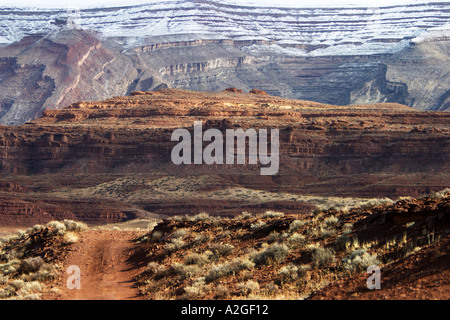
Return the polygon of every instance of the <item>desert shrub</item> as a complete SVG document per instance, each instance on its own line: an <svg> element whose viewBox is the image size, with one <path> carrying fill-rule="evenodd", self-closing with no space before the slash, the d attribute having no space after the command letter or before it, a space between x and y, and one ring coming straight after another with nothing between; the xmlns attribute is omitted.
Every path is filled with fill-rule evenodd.
<svg viewBox="0 0 450 320"><path fill-rule="evenodd" d="M160 231L153 231L152 233L151 231L150 237L151 241L159 241L163 235L164 234Z"/></svg>
<svg viewBox="0 0 450 320"><path fill-rule="evenodd" d="M53 287L55 288L51 288L49 292L53 294L59 295L61 294L61 290L59 288Z"/></svg>
<svg viewBox="0 0 450 320"><path fill-rule="evenodd" d="M251 261L245 258L237 258L232 261L228 263L220 264L214 266L210 269L205 278L206 282L211 282L216 280L222 277L237 273L241 271L246 270L253 268L255 264Z"/></svg>
<svg viewBox="0 0 450 320"><path fill-rule="evenodd" d="M353 224L349 223L345 223L347 224L344 224L342 231L344 235L346 235L352 232Z"/></svg>
<svg viewBox="0 0 450 320"><path fill-rule="evenodd" d="M234 270L233 272L252 269L255 265L253 262L246 258L237 258L233 260L231 264L232 264Z"/></svg>
<svg viewBox="0 0 450 320"><path fill-rule="evenodd" d="M183 299L190 300L198 299L199 298L205 294L203 286L186 286L184 289Z"/></svg>
<svg viewBox="0 0 450 320"><path fill-rule="evenodd" d="M226 286L219 284L214 290L215 294L215 298L217 299L221 299L226 298L229 294L229 290Z"/></svg>
<svg viewBox="0 0 450 320"><path fill-rule="evenodd" d="M35 225L27 230L26 233L30 234L34 234L42 231L45 229L45 226L38 224L36 225Z"/></svg>
<svg viewBox="0 0 450 320"><path fill-rule="evenodd" d="M211 282L216 280L220 278L228 275L232 273L231 269L229 264L218 264L220 265L216 265L211 269L209 271L205 277L205 278L207 282Z"/></svg>
<svg viewBox="0 0 450 320"><path fill-rule="evenodd" d="M0 288L0 299L7 299L15 294L15 289L11 286L7 286L3 288Z"/></svg>
<svg viewBox="0 0 450 320"><path fill-rule="evenodd" d="M253 214L248 212L243 212L235 218L238 220L246 220L253 217Z"/></svg>
<svg viewBox="0 0 450 320"><path fill-rule="evenodd" d="M201 213L200 213L192 217L192 220L197 222L201 221L210 220L211 218L208 213L203 212Z"/></svg>
<svg viewBox="0 0 450 320"><path fill-rule="evenodd" d="M311 212L315 215L318 215L324 211L328 209L329 208L323 205L317 205L317 207Z"/></svg>
<svg viewBox="0 0 450 320"><path fill-rule="evenodd" d="M278 286L272 281L265 285L263 289L265 294L269 295L273 295L277 293L278 289Z"/></svg>
<svg viewBox="0 0 450 320"><path fill-rule="evenodd" d="M42 282L55 279L57 275L57 272L55 268L52 264L48 263L43 263L40 267L36 272L31 272L27 274L22 274L19 278L25 281L42 281Z"/></svg>
<svg viewBox="0 0 450 320"><path fill-rule="evenodd" d="M27 294L39 292L42 290L43 286L39 281L32 281L30 282L23 282L20 287L19 291L19 295L26 296Z"/></svg>
<svg viewBox="0 0 450 320"><path fill-rule="evenodd" d="M9 299L39 299L45 285L44 282L50 280L54 280L58 274L56 269L57 265L46 263L41 256L29 256L35 246L41 246L41 236L50 236L67 239L77 230L81 230L82 227L77 223L73 223L69 220L65 220L64 222L52 221L45 225L36 225L10 239L9 242L5 242L0 251L0 259L3 263L0 264L0 276L1 280L0 298ZM48 228L48 234L39 234ZM28 236L33 234L33 238ZM16 243L17 240L21 242Z"/></svg>
<svg viewBox="0 0 450 320"><path fill-rule="evenodd" d="M213 254L212 258L213 260L217 260L220 257L228 255L232 252L235 247L233 245L229 244L214 244L210 246L210 249Z"/></svg>
<svg viewBox="0 0 450 320"><path fill-rule="evenodd" d="M351 238L351 241L349 246L347 246L347 249L351 249L352 250L356 249L360 247L360 243L358 238L359 237L355 236Z"/></svg>
<svg viewBox="0 0 450 320"><path fill-rule="evenodd" d="M313 253L312 254L312 262L314 266L314 267L319 268L325 267L330 265L335 259L334 251L332 249L320 247L316 249L315 249Z"/></svg>
<svg viewBox="0 0 450 320"><path fill-rule="evenodd" d="M11 280L10 285L16 290L20 290L25 283L25 281L18 279L16 279L12 281Z"/></svg>
<svg viewBox="0 0 450 320"><path fill-rule="evenodd" d="M47 227L51 228L51 233L49 234L58 235L63 235L66 231L66 227L64 223L57 221L52 221L47 224Z"/></svg>
<svg viewBox="0 0 450 320"><path fill-rule="evenodd" d="M269 246L263 250L253 255L252 260L256 265L262 265L270 263L278 263L285 259L289 251L288 247L284 244L280 244L276 243L270 246Z"/></svg>
<svg viewBox="0 0 450 320"><path fill-rule="evenodd" d="M191 246L193 246L201 244L209 241L210 240L210 236L205 234L199 234L198 236L197 234L191 242Z"/></svg>
<svg viewBox="0 0 450 320"><path fill-rule="evenodd" d="M172 219L173 221L178 222L182 222L190 220L188 219L190 218L186 215L182 216L176 215L177 216L173 216Z"/></svg>
<svg viewBox="0 0 450 320"><path fill-rule="evenodd" d="M378 265L381 263L378 259L376 254L372 254L368 253L365 249L357 249L352 252L348 257L344 258L341 262L342 267L346 270L353 272L359 272L367 270L368 267L372 265Z"/></svg>
<svg viewBox="0 0 450 320"><path fill-rule="evenodd" d="M271 218L282 217L284 216L284 213L282 212L277 212L269 210L270 211L266 211L263 215L263 217Z"/></svg>
<svg viewBox="0 0 450 320"><path fill-rule="evenodd" d="M289 247L293 249L298 248L304 246L305 242L305 236L302 235L297 233L295 233L293 234L287 238L287 243Z"/></svg>
<svg viewBox="0 0 450 320"><path fill-rule="evenodd" d="M78 232L84 231L88 229L87 225L84 223L76 221L70 220L65 219L63 222L65 226L67 231Z"/></svg>
<svg viewBox="0 0 450 320"><path fill-rule="evenodd" d="M269 235L267 239L268 242L274 242L278 241L281 237L279 232L273 231L269 234Z"/></svg>
<svg viewBox="0 0 450 320"><path fill-rule="evenodd" d="M40 300L41 298L41 294L39 293L32 293L31 294L27 294L21 298L23 299L21 300Z"/></svg>
<svg viewBox="0 0 450 320"><path fill-rule="evenodd" d="M305 265L301 265L297 267L297 273L298 277L304 277L307 273L307 272L311 270L311 269L310 265L304 264Z"/></svg>
<svg viewBox="0 0 450 320"><path fill-rule="evenodd" d="M0 299L19 300L36 300L40 299L40 293L43 289L44 285L38 281L26 281L19 279L14 279L5 287L0 289Z"/></svg>
<svg viewBox="0 0 450 320"><path fill-rule="evenodd" d="M200 273L201 269L196 265L186 265L179 263L175 263L171 265L169 272L173 273L179 276L182 280L191 278L196 275Z"/></svg>
<svg viewBox="0 0 450 320"><path fill-rule="evenodd" d="M20 266L20 260L16 259L12 259L3 264L0 264L0 274L7 275L13 274L17 272Z"/></svg>
<svg viewBox="0 0 450 320"><path fill-rule="evenodd" d="M237 290L243 295L246 296L250 294L250 293L254 293L258 291L260 288L259 283L253 280L248 280L247 282L243 283L238 283L236 286Z"/></svg>
<svg viewBox="0 0 450 320"><path fill-rule="evenodd" d="M324 221L325 225L329 227L333 226L334 225L338 222L338 218L334 216L331 216L327 218Z"/></svg>
<svg viewBox="0 0 450 320"><path fill-rule="evenodd" d="M450 192L450 188L447 188L440 191L432 192L431 192L429 196L431 199L438 200L443 198L444 197Z"/></svg>
<svg viewBox="0 0 450 320"><path fill-rule="evenodd" d="M279 269L278 274L280 276L281 280L281 282L285 283L293 281L297 279L298 277L298 269L295 265L291 264L288 265L283 267Z"/></svg>
<svg viewBox="0 0 450 320"><path fill-rule="evenodd" d="M383 198L385 199L370 199L361 204L360 207L363 209L369 209L382 205L389 204L393 204L394 202L394 201L388 198Z"/></svg>
<svg viewBox="0 0 450 320"><path fill-rule="evenodd" d="M160 266L157 262L152 261L147 264L146 271L151 274L154 274L156 271Z"/></svg>
<svg viewBox="0 0 450 320"><path fill-rule="evenodd" d="M64 241L63 239L64 244L72 244L77 242L79 238L78 239L78 235L74 232L70 231L71 232L66 232L63 237Z"/></svg>
<svg viewBox="0 0 450 320"><path fill-rule="evenodd" d="M327 238L335 234L336 232L336 230L334 229L320 229L320 234L323 238Z"/></svg>
<svg viewBox="0 0 450 320"><path fill-rule="evenodd" d="M200 298L201 297L206 293L207 289L204 278L199 278L195 280L191 286L186 286L184 289L183 299L191 300Z"/></svg>
<svg viewBox="0 0 450 320"><path fill-rule="evenodd" d="M315 237L319 235L319 229L316 227L311 227L306 230L306 234L311 237Z"/></svg>
<svg viewBox="0 0 450 320"><path fill-rule="evenodd" d="M162 265L158 265L153 271L153 279L155 280L159 280L169 275L170 269Z"/></svg>
<svg viewBox="0 0 450 320"><path fill-rule="evenodd" d="M263 229L267 226L267 223L263 221L258 221L258 222L251 224L250 229L253 232L257 232Z"/></svg>
<svg viewBox="0 0 450 320"><path fill-rule="evenodd" d="M289 227L289 232L293 232L298 230L299 229L305 224L305 221L301 220L296 220L292 221Z"/></svg>
<svg viewBox="0 0 450 320"><path fill-rule="evenodd" d="M305 248L307 252L311 252L311 253L313 252L320 247L320 243L308 243L305 247Z"/></svg>
<svg viewBox="0 0 450 320"><path fill-rule="evenodd" d="M177 238L171 239L171 242L167 243L164 247L164 249L163 249L165 254L170 254L181 249L185 246L185 242L181 239Z"/></svg>
<svg viewBox="0 0 450 320"><path fill-rule="evenodd" d="M189 265L197 265L201 266L208 262L208 258L209 258L207 254L192 253L185 257L184 264Z"/></svg>
<svg viewBox="0 0 450 320"><path fill-rule="evenodd" d="M186 229L178 229L172 234L172 238L176 239L179 238L183 238L190 232Z"/></svg>

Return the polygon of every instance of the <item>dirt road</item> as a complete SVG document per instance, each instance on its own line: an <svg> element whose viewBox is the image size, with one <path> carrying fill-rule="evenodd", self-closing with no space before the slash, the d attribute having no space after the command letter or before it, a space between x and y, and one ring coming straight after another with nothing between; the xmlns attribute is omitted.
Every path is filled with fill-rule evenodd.
<svg viewBox="0 0 450 320"><path fill-rule="evenodd" d="M138 294L138 290L133 286L133 276L140 272L129 260L133 247L132 239L135 239L140 233L128 231L106 231L90 230L80 234L77 242L72 245L72 249L64 263L63 270L65 272L70 265L78 266L80 271L80 289L69 289L67 285L68 278L74 274L69 274L64 272L57 286L60 291L59 295L53 298L65 300L131 300L142 299Z"/></svg>

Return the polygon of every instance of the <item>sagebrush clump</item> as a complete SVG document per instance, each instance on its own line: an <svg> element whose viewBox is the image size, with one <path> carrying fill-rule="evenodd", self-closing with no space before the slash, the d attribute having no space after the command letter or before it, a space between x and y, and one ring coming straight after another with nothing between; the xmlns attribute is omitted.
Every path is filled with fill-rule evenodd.
<svg viewBox="0 0 450 320"><path fill-rule="evenodd" d="M312 261L313 265L317 268L321 268L329 266L329 265L335 261L335 255L333 250L328 248L318 247L313 251L312 256Z"/></svg>
<svg viewBox="0 0 450 320"><path fill-rule="evenodd" d="M342 260L341 264L344 269L353 272L361 272L367 270L368 266L375 265L377 266L381 264L381 262L378 258L376 254L371 254L364 249L357 249L350 253L350 255Z"/></svg>
<svg viewBox="0 0 450 320"><path fill-rule="evenodd" d="M236 274L240 272L240 271L252 269L255 265L253 262L245 258L236 258L230 262L222 264L215 265L212 269L210 269L205 278L206 282L211 282L216 280L222 277L227 276L231 274Z"/></svg>
<svg viewBox="0 0 450 320"><path fill-rule="evenodd" d="M278 263L284 260L289 250L287 246L288 245L276 243L272 245L253 255L254 256L250 259L257 265L261 265L271 263Z"/></svg>
<svg viewBox="0 0 450 320"><path fill-rule="evenodd" d="M52 253L53 248L47 248L42 244L49 243L59 244L66 248L77 240L77 233L87 229L87 225L83 223L71 220L65 220L63 221L52 221L44 225L39 224L27 229L25 232L19 232L15 235L3 240L0 245L0 299L18 299L33 300L40 299L42 293L46 288L45 284L49 281L53 280L58 276L60 266L56 264L46 256L46 250Z"/></svg>

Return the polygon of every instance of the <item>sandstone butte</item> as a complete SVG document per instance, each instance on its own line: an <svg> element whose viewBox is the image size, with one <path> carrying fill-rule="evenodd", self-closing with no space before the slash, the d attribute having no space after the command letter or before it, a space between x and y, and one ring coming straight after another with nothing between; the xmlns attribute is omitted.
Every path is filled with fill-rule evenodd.
<svg viewBox="0 0 450 320"><path fill-rule="evenodd" d="M450 112L417 111L404 105L389 103L384 104L337 106L270 96L261 91L246 93L230 89L220 92L196 92L173 89L164 89L150 92L134 92L129 96L115 97L102 101L78 102L59 110L46 110L39 119L18 126L0 126L1 179L0 184L0 225L5 226L26 226L64 218L80 220L95 224L123 221L141 217L158 217L206 212L213 214L235 215L242 212L272 209L299 213L311 211L316 204L296 199L295 195L374 198L381 197L415 196L449 187L450 175ZM202 121L205 129L250 128L278 128L280 133L280 170L275 176L260 176L259 165L174 165L169 155L175 144L170 138L174 129L182 127L192 130L194 121Z"/></svg>

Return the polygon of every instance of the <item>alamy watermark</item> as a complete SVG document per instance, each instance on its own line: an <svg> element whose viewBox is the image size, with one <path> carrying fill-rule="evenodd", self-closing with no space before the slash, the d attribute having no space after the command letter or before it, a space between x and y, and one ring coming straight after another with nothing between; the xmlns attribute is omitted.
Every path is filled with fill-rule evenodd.
<svg viewBox="0 0 450 320"><path fill-rule="evenodd" d="M367 288L371 290L376 289L378 290L381 289L381 272L379 267L375 265L372 265L367 268L367 273L372 274L367 278L366 282Z"/></svg>
<svg viewBox="0 0 450 320"><path fill-rule="evenodd" d="M72 290L73 289L81 289L81 271L79 267L75 265L71 265L67 268L66 272L70 275L69 276L66 283L68 289Z"/></svg>
<svg viewBox="0 0 450 320"><path fill-rule="evenodd" d="M224 134L218 129L212 128L208 129L203 132L202 121L194 121L193 138L189 130L182 128L174 130L171 136L171 141L180 141L172 150L171 155L172 162L177 165L184 164L246 164L246 151L248 150L248 164L256 165L257 163L267 167L260 167L260 175L275 175L279 169L279 129L270 129L270 152L269 154L268 129L262 129L256 130L252 128L246 130L240 129L226 129L224 143ZM206 146L203 150L203 142L211 142ZM246 141L248 141L248 148L246 146Z"/></svg>

